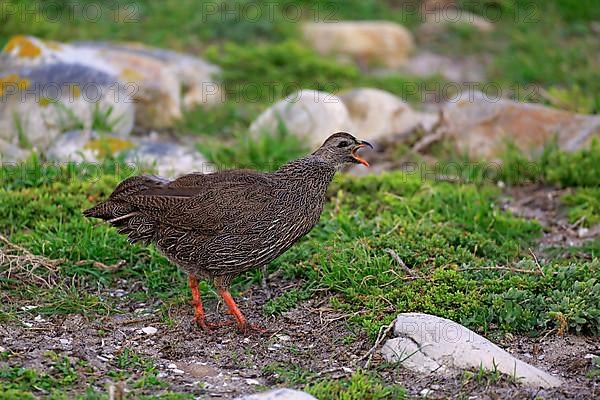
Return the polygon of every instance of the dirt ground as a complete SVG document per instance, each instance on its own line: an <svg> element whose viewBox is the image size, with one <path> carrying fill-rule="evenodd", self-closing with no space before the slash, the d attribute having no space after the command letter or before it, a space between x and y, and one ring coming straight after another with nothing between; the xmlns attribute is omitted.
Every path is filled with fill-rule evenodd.
<svg viewBox="0 0 600 400"><path fill-rule="evenodd" d="M160 380L168 382L168 390L192 393L201 398L233 398L241 394L256 392L277 384L283 378L273 366L278 365L292 371L296 366L309 382L322 377L340 378L349 375L365 363L360 359L372 345L365 333L346 323L347 317L329 308L329 294L323 293L276 318L266 319L261 312L267 299L262 289L256 288L240 298L239 304L251 320L259 322L271 332L264 335L243 335L226 326L213 333L202 332L192 324L192 307L181 306L170 310L174 325L167 326L149 312L155 305L127 304L141 311L122 314L95 320L88 320L78 315L26 321L32 327L20 326L13 323L0 328L1 345L11 352L10 364L45 370L49 368L49 359L44 355L49 351L68 356L72 362L87 361L93 372L78 371L89 379L97 378L95 388L101 391L116 380L107 377L107 372L115 370L116 360L125 348L152 359ZM592 364L587 355L600 353L600 344L597 338L572 336L560 337L552 335L545 338L509 337L500 345L517 357L563 378L566 386L550 391L537 391L513 383L506 379L495 382L464 381L460 376L450 379L416 375L400 367L387 365L377 354L371 366L379 371L387 383L404 384L411 396L420 397L423 390L429 390L428 398L514 399L549 398L591 399L600 395L599 381L586 378ZM142 331L143 327L154 327L158 331L150 336ZM209 313L214 316L216 303L208 304ZM75 389L84 391L87 385L83 382ZM148 394L156 394L156 390L147 390Z"/></svg>
<svg viewBox="0 0 600 400"><path fill-rule="evenodd" d="M290 379L302 379L311 382L324 377L337 378L349 376L365 363L363 356L373 344L364 331L348 322L349 317L329 307L331 294L319 290L312 299L277 317L266 318L262 310L269 297L264 289L257 285L238 298L238 304L247 317L267 329L270 333L245 335L239 333L232 327L224 327L212 333L201 332L192 322L193 308L185 305L174 307L169 312L173 324L165 324L156 312L160 305L131 302L122 305L118 314L95 320L88 319L81 315L43 317L0 325L0 343L12 356L0 365L22 366L44 371L50 367L48 351L67 356L75 364L83 359L91 368L78 370L79 376L86 376L87 381L81 380L73 390L84 393L90 381L99 392L119 381L106 375L116 369L116 363L124 349L151 358L159 379L169 384L158 392L167 390L192 393L199 398L233 398L239 395L261 391ZM386 364L376 352L371 366L389 383L397 383L406 387L410 397L484 399L530 399L538 397L550 399L591 399L600 397L600 379L586 377L592 368L590 354L600 355L600 341L598 337L571 336L559 337L555 333L539 338L507 335L499 344L518 358L564 379L565 385L558 389L542 391L533 390L504 379L495 382L455 377L451 379L417 375L398 366ZM566 221L557 203L562 191L536 186L507 190L501 205L517 214L538 219L544 227L545 232L536 251L542 252L549 246L566 246L578 244L596 235L594 228L584 231ZM299 283L274 278L269 284L276 297ZM210 320L224 319L224 306L210 300L206 305ZM134 282L121 282L119 286L102 295L122 297L132 288ZM146 334L141 328L156 328L156 333ZM133 373L130 382L141 376L142 370ZM157 394L157 389L141 390L148 394Z"/></svg>

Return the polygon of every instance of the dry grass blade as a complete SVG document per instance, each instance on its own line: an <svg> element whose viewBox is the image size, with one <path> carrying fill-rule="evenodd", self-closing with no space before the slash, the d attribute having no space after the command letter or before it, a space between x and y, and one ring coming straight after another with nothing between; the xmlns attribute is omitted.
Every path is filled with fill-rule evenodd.
<svg viewBox="0 0 600 400"><path fill-rule="evenodd" d="M4 276L8 279L15 279L23 283L30 285L40 285L48 287L55 286L58 282L60 269L58 267L68 261L64 259L51 259L46 257L33 254L28 250L12 242L4 236L0 234L0 241L3 245L0 249L0 276ZM80 265L90 264L99 269L110 272L115 271L127 263L123 260L111 265L107 265L99 261L81 260L75 264Z"/></svg>
<svg viewBox="0 0 600 400"><path fill-rule="evenodd" d="M4 236L0 234L0 240L4 245L0 250L0 276L4 276L8 279L16 279L29 284L42 285L50 287L56 284L58 278L59 266L65 261L62 259L51 259L41 256L34 255L26 249L13 243Z"/></svg>
<svg viewBox="0 0 600 400"><path fill-rule="evenodd" d="M383 250L390 255L396 262L400 267L402 267L405 272L409 275L414 278L419 278L419 276L409 268L397 254L393 249L388 248Z"/></svg>
<svg viewBox="0 0 600 400"><path fill-rule="evenodd" d="M495 270L512 272L516 273L520 273L536 275L542 275L543 273L538 270L531 270L501 266L489 266L485 267L476 267L462 268L457 271L467 271L490 270Z"/></svg>
<svg viewBox="0 0 600 400"><path fill-rule="evenodd" d="M389 332L391 331L395 324L396 320L394 320L387 326L381 326L379 330L377 338L374 345L369 349L369 351L359 358L357 361L358 362L368 357L367 361L365 364L365 368L368 368L371 362L373 354L380 345L382 341L386 338Z"/></svg>

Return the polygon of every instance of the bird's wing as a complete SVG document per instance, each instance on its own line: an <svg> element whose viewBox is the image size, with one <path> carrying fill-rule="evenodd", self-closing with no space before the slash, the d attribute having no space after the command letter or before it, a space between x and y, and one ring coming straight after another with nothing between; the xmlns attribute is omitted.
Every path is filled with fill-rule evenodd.
<svg viewBox="0 0 600 400"><path fill-rule="evenodd" d="M190 174L157 188L152 188L131 197L127 201L135 203L138 208L153 214L154 218L162 224L195 231L204 235L215 235L230 230L234 232L242 232L251 228L257 215L267 207L276 196L276 185L267 175L250 171L228 171L221 173L205 175L197 174Z"/></svg>

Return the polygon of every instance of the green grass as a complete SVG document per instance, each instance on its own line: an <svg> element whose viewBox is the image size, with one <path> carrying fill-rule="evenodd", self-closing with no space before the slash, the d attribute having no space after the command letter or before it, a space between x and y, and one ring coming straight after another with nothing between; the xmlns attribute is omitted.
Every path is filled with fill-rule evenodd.
<svg viewBox="0 0 600 400"><path fill-rule="evenodd" d="M494 202L499 191L493 187L468 184L460 185L425 180L398 172L362 178L339 177L331 189L331 198L317 228L300 243L274 262L271 268L282 268L287 277L296 277L336 293L335 305L348 312L365 311L353 319L373 334L399 311L421 311L447 317L484 332L496 330L536 334L542 330L562 328L564 318L571 331L597 332L600 325L598 311L597 258L590 261L554 260L543 265L540 274L527 250L542 231L535 221L521 219L499 209ZM40 307L34 311L44 315L83 312L87 315L115 313L117 306L101 296L99 290L113 287L117 279L142 280L145 290L130 295L137 300L154 297L183 303L187 295L183 274L150 247L131 245L113 229L103 225L96 226L81 216L81 211L98 199L106 197L117 182L132 171L117 168L118 162L109 161L91 175L72 166L42 173L42 165L34 161L26 167L27 175L3 168L7 189L1 190L0 230L14 242L50 259L64 259L54 285L47 287L2 277L0 284L6 298L1 310L5 318L25 313L20 307L31 303ZM305 288L268 302L265 312L271 314L287 310L306 297ZM108 273L83 260L99 261L108 265L124 260L127 266L114 273ZM412 276L399 266L390 254L391 249L412 271ZM532 273L513 273L508 270L488 270L498 266L528 270ZM249 283L246 277L237 281Z"/></svg>
<svg viewBox="0 0 600 400"><path fill-rule="evenodd" d="M592 5L593 0L580 1L560 0L545 1L541 0L512 0L471 2L466 0L460 2L463 7L477 14L486 15L494 19L495 27L494 32L482 34L473 30L455 29L441 35L429 46L439 52L453 54L488 54L492 58L487 70L488 80L520 100L552 103L535 85L540 86L550 91L563 90L579 92L579 99L574 99L576 104L582 101L588 105L582 110L595 113L600 112L600 76L594 56L600 48L600 40L591 30L590 22L597 19L598 8ZM557 107L583 111L569 102L561 103Z"/></svg>
<svg viewBox="0 0 600 400"><path fill-rule="evenodd" d="M461 184L437 182L398 172L363 178L338 177L330 191L330 200L316 229L268 268L282 270L285 278L300 281L300 286L266 303L263 313L277 316L309 298L313 288L329 288L334 308L355 316L350 321L373 335L399 312L422 311L449 318L492 336L508 332L541 335L549 331L598 334L600 327L599 241L589 241L576 248L548 249L549 258L538 266L528 250L543 233L538 223L515 217L497 207L497 181L510 185L533 183L572 188L561 200L570 222L589 227L600 222L600 141L585 150L564 154L551 142L538 157L522 154L509 144L499 173L490 177L479 167L465 173ZM37 0L11 0L5 6L16 7L18 15L0 14L0 47L15 34L32 34L45 39L137 41L201 56L221 66L227 101L217 108L189 110L175 128L176 133L202 135L197 148L220 168L235 167L270 170L310 150L283 128L278 135L247 135L248 124L270 103L300 88L337 92L356 87L377 87L420 105L423 96L415 87L438 92L442 77L417 78L400 74L366 75L357 68L317 54L303 44L298 31L301 21L319 19L385 19L416 29L421 19L413 10L377 0L286 1L276 4L272 18L265 2L259 2L263 14L252 20L235 13L213 12L215 3L227 10L252 6L250 1L119 1L106 5L87 0L78 3L102 6L102 18L91 22L82 17L81 8L74 9L74 18L67 18L71 5L58 3L64 17L53 21L40 14L44 3ZM121 179L141 172L111 158L100 164L53 166L34 159L24 164L0 167L0 233L36 255L63 260L54 270L25 265L8 279L5 266L0 266L0 321L12 321L36 315L80 314L88 318L116 313L130 300L162 299L160 313L168 320L168 307L186 303L189 295L184 275L151 246L131 245L113 229L82 218L80 211L108 195ZM425 44L417 34L418 47L454 56L489 55L488 79L517 99L540 102L582 113L600 112L600 75L596 64L600 43L591 23L600 19L594 0L570 1L487 0L477 3L461 0L461 5L478 14L503 12L491 33L482 34L469 27L454 27ZM86 376L86 365L75 365L66 358L49 354L49 370L36 370L13 366L0 368L0 398L26 399L48 394L49 398L107 399L107 395L80 388L74 376ZM403 398L403 388L387 385L377 374L360 370L345 380L322 380L307 371L286 364L274 365L264 371L282 383L303 386L320 399L364 399ZM113 362L113 377L126 380L137 398L188 399L188 394L167 393L145 397L145 392L163 390L150 360L125 348ZM141 282L140 289L117 302L104 293L123 282ZM110 132L117 121L110 110L95 110L94 128ZM464 379L486 385L501 379L492 371L477 371ZM259 274L253 271L235 280L233 292L258 281ZM126 265L111 274L93 265L94 260L110 266L123 260ZM288 5L300 4L302 19L283 14ZM440 162L469 162L444 153ZM53 284L44 285L30 279L30 271ZM65 122L76 127L81 123L65 113ZM22 129L18 136L23 147L30 146ZM213 295L206 284L201 285L203 295ZM39 306L33 311L23 311L26 305ZM398 265L393 253L409 268Z"/></svg>
<svg viewBox="0 0 600 400"><path fill-rule="evenodd" d="M387 385L373 374L357 371L349 379L331 380L324 380L317 383L305 386L305 390L320 400L360 400L365 399L372 400L395 399L403 399L406 394L406 390L402 387L398 385Z"/></svg>
<svg viewBox="0 0 600 400"><path fill-rule="evenodd" d="M443 145L435 150L439 159L435 165L429 165L429 169L441 175L448 175L466 182L478 184L496 183L500 181L511 186L534 183L562 187L572 187L595 188L600 186L600 171L596 167L600 161L600 141L594 138L589 147L573 152L562 152L554 140L546 144L540 154L527 154L518 149L514 143L507 143L505 151L499 156L499 162L474 162L465 156L457 155Z"/></svg>
<svg viewBox="0 0 600 400"><path fill-rule="evenodd" d="M302 286L304 287L290 289L280 296L279 296L268 301L264 308L265 315L278 315L293 308L300 303L311 298L313 294L309 286Z"/></svg>
<svg viewBox="0 0 600 400"><path fill-rule="evenodd" d="M562 202L567 208L568 217L571 223L575 223L581 220L583 226L590 227L600 223L600 188L578 188L572 193L570 193L562 197Z"/></svg>
<svg viewBox="0 0 600 400"><path fill-rule="evenodd" d="M387 323L399 312L420 311L450 318L477 330L487 332L494 329L535 333L560 327L559 314L567 319L570 329L578 331L598 332L599 322L597 292L600 287L597 281L598 260L583 262L556 260L542 266L543 274L539 272L527 249L541 232L537 223L515 217L496 208L494 204L495 189L489 187L461 186L425 181L398 173L390 173L378 177L338 179L333 191L334 197L325 211L320 225L301 244L294 247L273 264L290 275L317 282L338 294L336 305L350 313L361 310L363 314L353 319L374 334L382 324ZM393 250L412 272L412 276L404 271L389 254L389 249ZM531 273L512 273L509 268L524 269ZM506 267L504 271L485 268Z"/></svg>
<svg viewBox="0 0 600 400"><path fill-rule="evenodd" d="M273 135L262 133L255 135L251 135L245 132L236 132L233 136L233 141L206 140L198 145L198 150L204 153L204 155L220 169L235 168L248 168L266 171L273 171L288 161L299 157L307 153L307 145L295 136L288 133L285 128L281 127L277 134Z"/></svg>

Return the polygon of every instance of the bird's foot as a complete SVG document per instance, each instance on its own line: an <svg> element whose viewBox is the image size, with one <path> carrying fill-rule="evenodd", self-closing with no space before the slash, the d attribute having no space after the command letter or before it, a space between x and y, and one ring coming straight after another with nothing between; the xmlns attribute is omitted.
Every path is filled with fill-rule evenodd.
<svg viewBox="0 0 600 400"><path fill-rule="evenodd" d="M194 321L203 331L210 332L216 329L223 327L232 325L235 321L213 322L209 322L204 319L202 319L194 318Z"/></svg>
<svg viewBox="0 0 600 400"><path fill-rule="evenodd" d="M253 334L251 333L263 334L268 333L268 330L262 328L257 325L248 323L247 322L242 324L238 324L238 328L241 333L246 334Z"/></svg>

